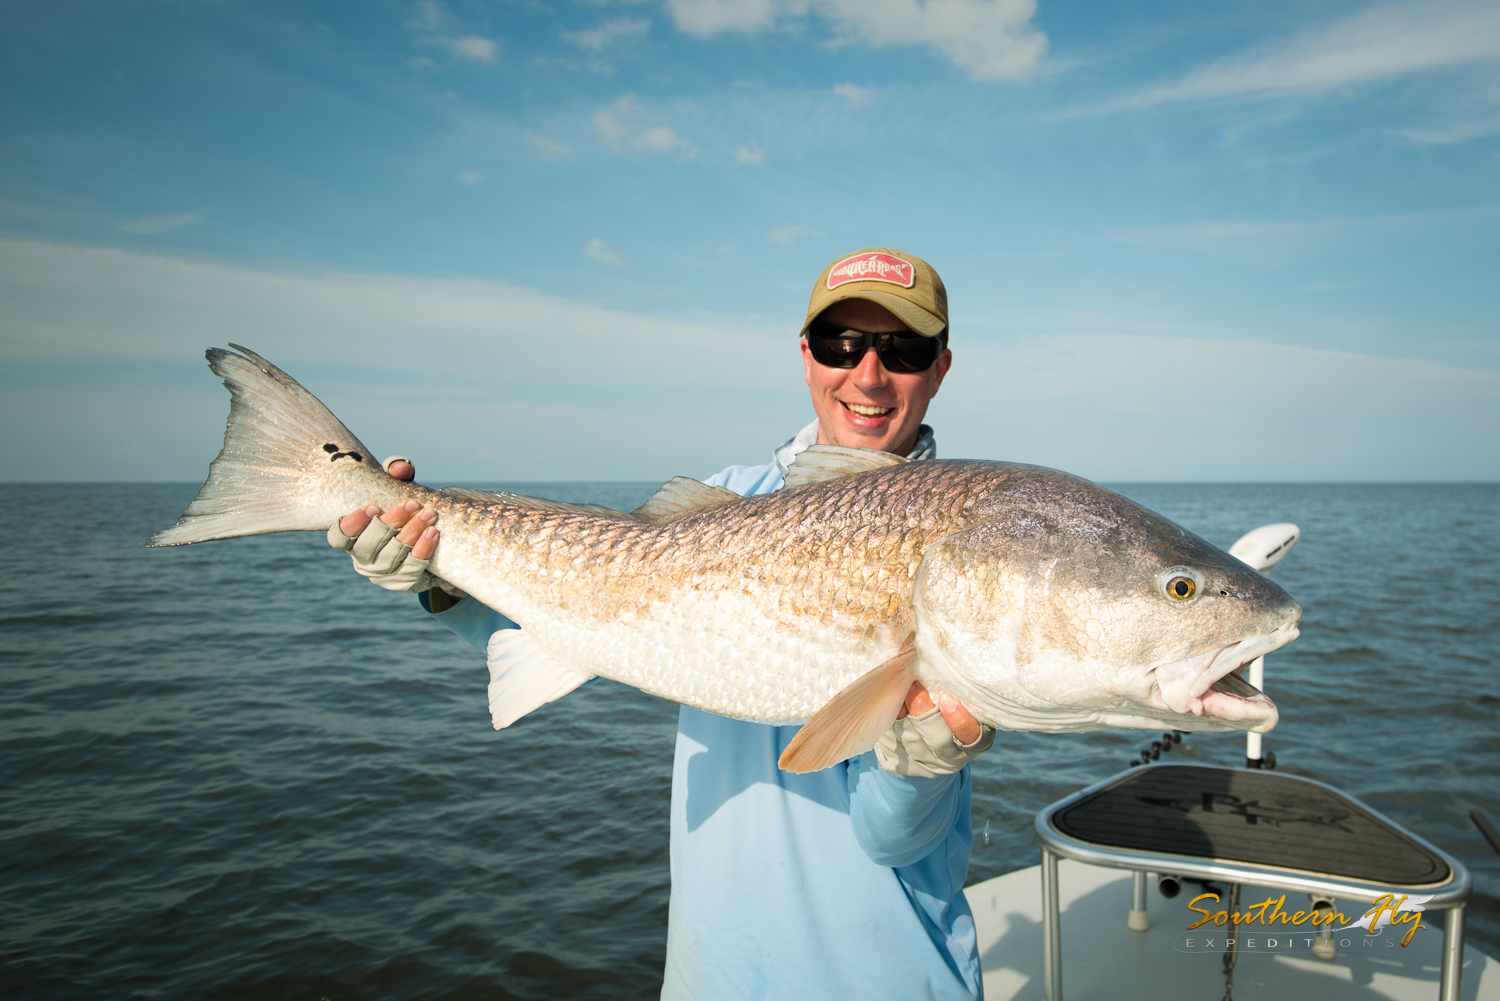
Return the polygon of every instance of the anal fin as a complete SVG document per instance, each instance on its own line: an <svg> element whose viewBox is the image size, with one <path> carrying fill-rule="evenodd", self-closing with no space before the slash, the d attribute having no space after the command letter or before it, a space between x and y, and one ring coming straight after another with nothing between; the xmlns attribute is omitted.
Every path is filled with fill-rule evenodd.
<svg viewBox="0 0 1500 1001"><path fill-rule="evenodd" d="M488 698L494 729L504 728L543 705L563 696L590 680L593 676L561 665L537 644L533 638L520 629L503 629L492 634L487 647L487 659L490 675Z"/></svg>
<svg viewBox="0 0 1500 1001"><path fill-rule="evenodd" d="M799 774L821 770L872 748L895 722L913 679L911 668L916 659L914 635L909 637L896 655L859 678L839 692L797 733L779 759L778 765L786 771Z"/></svg>

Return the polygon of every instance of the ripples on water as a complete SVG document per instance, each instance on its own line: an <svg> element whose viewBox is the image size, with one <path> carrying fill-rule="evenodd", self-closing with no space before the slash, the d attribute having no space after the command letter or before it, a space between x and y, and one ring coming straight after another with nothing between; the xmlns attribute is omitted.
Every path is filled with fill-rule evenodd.
<svg viewBox="0 0 1500 1001"><path fill-rule="evenodd" d="M353 580L345 559L308 534L241 539L176 550L143 550L137 543L174 520L196 489L188 484L0 485L0 507L35 566L0 583L0 968L9 996L28 998L640 998L659 990L668 897L667 812L676 706L609 682L581 690L498 733L488 726L483 659L400 597ZM1500 485L1126 485L1123 491L1225 547L1249 527L1285 519L1301 524L1305 539L1274 575L1306 608L1302 639L1268 660L1267 687L1282 709L1282 724L1267 740L1285 770L1339 785L1465 861L1475 875L1470 940L1500 953L1500 863L1466 818L1476 804L1500 821L1495 638L1500 635ZM1121 769L1152 734L1124 731L1081 735L1004 734L976 766L972 882L1036 862L1031 816L1045 804ZM525 484L522 492L630 509L649 496L654 484ZM1242 735L1189 735L1181 759L1241 765Z"/></svg>

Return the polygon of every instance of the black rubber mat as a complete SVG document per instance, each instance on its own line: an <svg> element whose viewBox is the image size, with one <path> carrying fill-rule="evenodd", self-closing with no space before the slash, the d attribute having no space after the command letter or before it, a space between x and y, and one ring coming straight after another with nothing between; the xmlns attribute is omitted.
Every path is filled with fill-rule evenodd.
<svg viewBox="0 0 1500 1001"><path fill-rule="evenodd" d="M1054 815L1052 825L1069 837L1099 845L1265 865L1402 886L1437 884L1449 877L1448 865L1396 827L1371 814L1355 800L1294 776L1261 771L1167 765L1141 768Z"/></svg>

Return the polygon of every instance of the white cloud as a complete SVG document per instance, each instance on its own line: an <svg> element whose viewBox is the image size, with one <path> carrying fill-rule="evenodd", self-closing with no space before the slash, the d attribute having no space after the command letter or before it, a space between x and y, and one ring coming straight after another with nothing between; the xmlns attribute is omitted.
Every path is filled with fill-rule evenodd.
<svg viewBox="0 0 1500 1001"><path fill-rule="evenodd" d="M872 98L873 94L872 88L857 85L853 83L845 83L834 86L833 91L836 95L844 98L857 107L868 104Z"/></svg>
<svg viewBox="0 0 1500 1001"><path fill-rule="evenodd" d="M456 36L427 34L416 39L417 44L444 47L457 58L483 62L495 62L499 45L493 40L474 34ZM417 6L417 15L403 25L408 31L429 33L452 21L452 17L444 5L433 0L425 0ZM432 61L419 57L409 61L414 68L433 66Z"/></svg>
<svg viewBox="0 0 1500 1001"><path fill-rule="evenodd" d="M627 43L640 39L647 34L651 22L647 19L618 18L604 21L593 28L577 31L562 31L561 36L564 40L595 53L600 53L606 48L617 43Z"/></svg>
<svg viewBox="0 0 1500 1001"><path fill-rule="evenodd" d="M378 453L415 456L424 482L440 484L475 478L637 480L708 474L732 460L751 461L806 421L806 397L791 319L780 325L678 320L598 307L585 301L492 281L330 272L287 273L217 262L109 249L0 240L0 360L12 375L0 397L0 421L13 432L0 441L0 479L12 481L73 479L199 480L222 439L228 396L203 366L203 349L230 341L254 348L304 382ZM684 399L709 394L734 404L712 422L695 422ZM499 458L480 475L474 461L476 446L490 446ZM438 412L453 435L421 435ZM412 354L410 344L427 339L442 350ZM350 365L347 346L361 344L361 361ZM662 444L661 458L647 458L646 444ZM116 458L138 440L138 455Z"/></svg>
<svg viewBox="0 0 1500 1001"><path fill-rule="evenodd" d="M619 266L629 262L607 247L602 239L595 237L588 241L583 252L592 259L605 264Z"/></svg>
<svg viewBox="0 0 1500 1001"><path fill-rule="evenodd" d="M1245 95L1317 91L1500 56L1500 7L1492 2L1386 4L1372 7L1343 20L1311 29L1279 45L1259 48L1213 62L1193 71L1176 83L1151 88L1090 110L1098 113L1137 109L1173 102L1208 100Z"/></svg>
<svg viewBox="0 0 1500 1001"><path fill-rule="evenodd" d="M745 146L738 146L735 156L737 164L759 166L764 163L764 151L758 148L752 149Z"/></svg>
<svg viewBox="0 0 1500 1001"><path fill-rule="evenodd" d="M446 47L457 57L476 61L489 62L496 62L497 42L477 35L468 35L459 37L450 37L444 36L436 38L436 42Z"/></svg>
<svg viewBox="0 0 1500 1001"><path fill-rule="evenodd" d="M1487 136L1500 134L1500 117L1492 120L1471 122L1421 129L1392 130L1391 134L1425 144L1444 145L1466 142Z"/></svg>
<svg viewBox="0 0 1500 1001"><path fill-rule="evenodd" d="M57 370L60 381L0 393L0 422L25 430L0 440L0 478L193 480L218 449L226 398L201 365L207 341L246 343L302 380L374 449L417 456L424 483L474 479L476 446L490 445L498 457L487 478L630 480L712 472L729 461L749 461L807 420L807 398L795 345L795 312L779 324L690 323L613 309L499 282L383 274L289 273L112 249L0 240L0 361L20 372ZM945 455L1033 461L1106 481L1500 479L1500 372L1239 339L1060 333L1031 338L960 334L956 363L930 413ZM730 401L709 423L690 419L704 388ZM453 433L415 443L412 429L436 412ZM129 377L88 382L89 373L133 358ZM411 353L409 344L427 337L442 343L441 351ZM129 449L139 441L139 454L116 463L103 452ZM665 459L648 462L644 443L664 443ZM1079 320L1092 331L1111 327L1108 316ZM350 342L364 346L358 366L347 361Z"/></svg>
<svg viewBox="0 0 1500 1001"><path fill-rule="evenodd" d="M691 144L677 135L673 129L665 126L658 126L646 130L633 138L632 142L637 148L651 152L669 152L676 149L690 150Z"/></svg>
<svg viewBox="0 0 1500 1001"><path fill-rule="evenodd" d="M635 94L626 94L604 108L597 110L592 116L591 120L596 130L605 141L612 146L617 144L629 131L622 119L635 115L643 109Z"/></svg>
<svg viewBox="0 0 1500 1001"><path fill-rule="evenodd" d="M1345 228L1357 221L1347 219L1301 220L1242 219L1238 220L1209 220L1112 232L1101 236L1106 241L1129 245L1172 250L1199 249L1229 244L1244 244L1256 241L1272 241L1282 244L1307 240L1332 230Z"/></svg>
<svg viewBox="0 0 1500 1001"><path fill-rule="evenodd" d="M612 146L618 144L619 140L627 133L627 129L619 120L617 114L607 109L601 109L592 115L592 122L596 130L605 141Z"/></svg>
<svg viewBox="0 0 1500 1001"><path fill-rule="evenodd" d="M782 0L668 0L667 5L679 30L698 37L706 37L724 31L737 31L754 32L771 27L777 16L788 5Z"/></svg>
<svg viewBox="0 0 1500 1001"><path fill-rule="evenodd" d="M726 31L758 32L773 27L780 19L793 20L812 12L835 28L835 41L860 41L875 46L917 44L933 47L976 81L1024 80L1046 51L1046 36L1030 25L1037 5L1031 0L883 0L667 0L678 30L702 38Z"/></svg>
<svg viewBox="0 0 1500 1001"><path fill-rule="evenodd" d="M550 156L562 156L570 152L570 147L562 142L530 132L525 133L526 140Z"/></svg>
<svg viewBox="0 0 1500 1001"><path fill-rule="evenodd" d="M459 173L458 178L466 184L473 185L478 183L483 180L483 176L476 172L467 170Z"/></svg>
<svg viewBox="0 0 1500 1001"><path fill-rule="evenodd" d="M671 128L664 126L660 126L647 130L634 138L633 142L638 148L660 152L669 151L678 146L682 142Z"/></svg>
<svg viewBox="0 0 1500 1001"><path fill-rule="evenodd" d="M790 226L774 229L768 232L766 239L772 243L788 245L800 239L813 235L809 227L804 224L795 224Z"/></svg>
<svg viewBox="0 0 1500 1001"><path fill-rule="evenodd" d="M510 284L467 278L418 278L385 273L277 272L228 263L114 249L0 239L0 346L0 363L17 364L122 357L198 361L211 343L234 340L277 360L278 355L343 366L350 337L360 338L375 358L389 358L393 369L433 372L452 371L455 358L509 370L508 383L527 380L526 372L556 364L558 340L536 338L537 330L548 330L585 350L583 357L570 357L563 377L594 385L641 377L653 385L733 385L753 388L777 385L773 370L790 367L801 377L795 349L767 369L763 334L778 346L796 345L784 328L689 322L625 312ZM402 358L412 337L439 337L446 350L416 358ZM609 252L597 238L590 246Z"/></svg>
<svg viewBox="0 0 1500 1001"><path fill-rule="evenodd" d="M135 235L156 235L199 224L204 221L204 213L201 209L195 211L147 217L124 223L118 227L120 232Z"/></svg>
<svg viewBox="0 0 1500 1001"><path fill-rule="evenodd" d="M1491 444L1500 433L1500 372L1255 341L1145 335L1061 334L1015 341L979 340L955 344L956 363L933 407L945 454L1041 463L1105 481L1500 479L1500 452Z"/></svg>
<svg viewBox="0 0 1500 1001"><path fill-rule="evenodd" d="M1105 233L1098 237L1109 242L1171 250L1207 250L1228 247L1243 249L1262 249L1284 262L1289 256L1317 252L1331 237L1346 237L1351 233L1389 233L1428 228L1435 224L1473 222L1487 225L1500 214L1500 205L1482 205L1420 212L1298 220L1262 219L1210 220Z"/></svg>
<svg viewBox="0 0 1500 1001"><path fill-rule="evenodd" d="M632 122L646 111L635 94L626 94L609 105L594 112L591 121L596 131L609 146L617 148L628 135L632 146L643 151L658 153L680 150L690 155L694 152L692 144L678 135L674 129L664 125L642 128Z"/></svg>
<svg viewBox="0 0 1500 1001"><path fill-rule="evenodd" d="M431 0L425 0L417 5L418 12L416 17L406 22L405 26L408 30L419 31L426 31L435 29L445 22L448 18L446 10L442 4Z"/></svg>

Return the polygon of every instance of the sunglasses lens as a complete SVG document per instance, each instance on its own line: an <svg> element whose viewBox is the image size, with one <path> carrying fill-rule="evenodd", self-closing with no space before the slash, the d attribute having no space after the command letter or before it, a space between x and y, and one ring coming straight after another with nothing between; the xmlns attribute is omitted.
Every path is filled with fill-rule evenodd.
<svg viewBox="0 0 1500 1001"><path fill-rule="evenodd" d="M856 367L864 355L868 343L866 338L859 336L844 336L845 332L841 330L836 333L827 333L810 330L808 338L809 346L816 361L825 366L846 369Z"/></svg>
<svg viewBox="0 0 1500 1001"><path fill-rule="evenodd" d="M888 335L882 335L878 345L878 352L882 362L890 372L915 372L924 371L932 366L940 353L941 345L938 338L918 336L907 337Z"/></svg>

